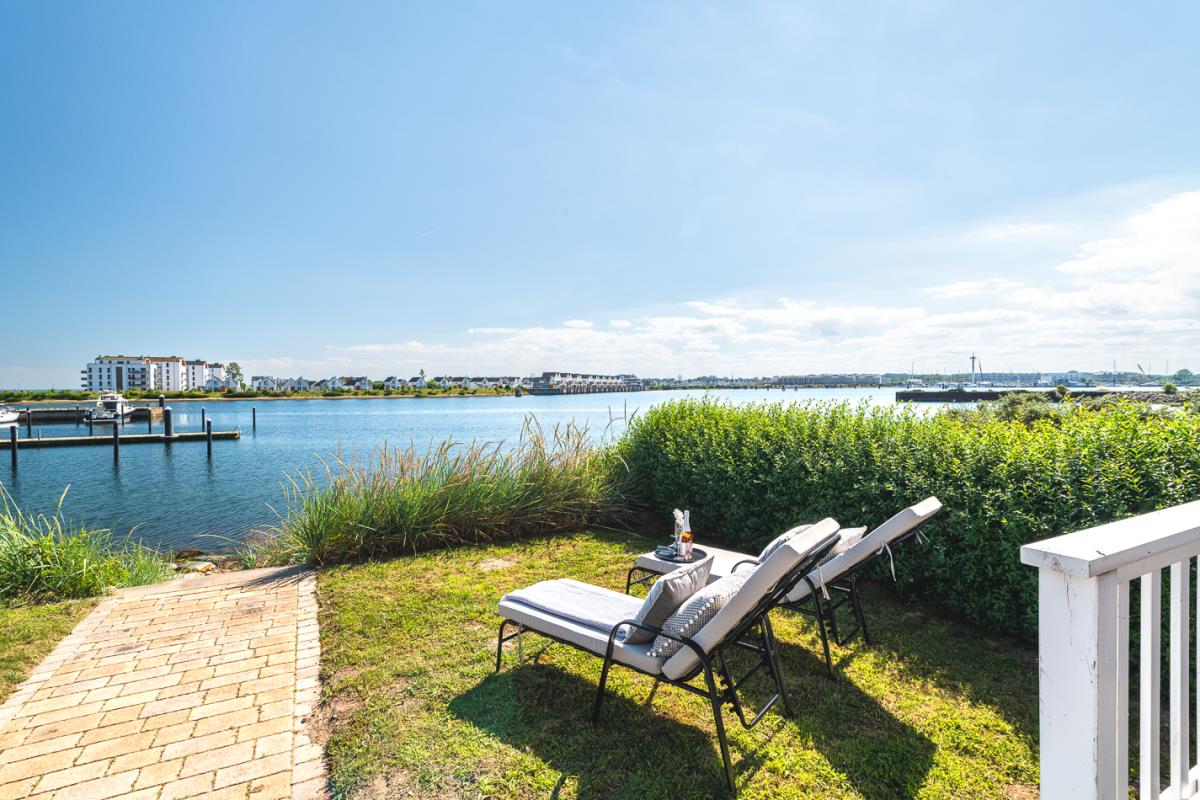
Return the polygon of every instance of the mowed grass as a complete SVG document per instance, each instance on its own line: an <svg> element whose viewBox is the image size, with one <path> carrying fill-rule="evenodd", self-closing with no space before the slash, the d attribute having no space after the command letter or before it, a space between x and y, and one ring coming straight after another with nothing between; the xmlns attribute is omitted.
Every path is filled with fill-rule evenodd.
<svg viewBox="0 0 1200 800"><path fill-rule="evenodd" d="M609 676L610 694L599 726L589 721L601 660L529 634L519 664L515 641L506 647L502 671L493 675L497 599L507 591L542 579L566 576L622 590L627 567L648 542L625 534L596 531L509 544L468 546L379 562L327 568L319 571L323 689L333 787L338 797L529 798L704 798L726 796L710 709L705 700L618 667ZM1037 655L1024 645L951 622L893 598L886 588L870 588L865 605L875 644L836 649L837 682L825 678L815 627L797 614L777 611L773 616L797 719L771 713L752 731L744 731L731 715L726 717L741 798L1024 798L1036 796ZM748 688L752 707L769 696L767 683L755 677Z"/></svg>
<svg viewBox="0 0 1200 800"><path fill-rule="evenodd" d="M0 704L4 701L11 693L97 603L97 599L83 599L14 607L0 606Z"/></svg>

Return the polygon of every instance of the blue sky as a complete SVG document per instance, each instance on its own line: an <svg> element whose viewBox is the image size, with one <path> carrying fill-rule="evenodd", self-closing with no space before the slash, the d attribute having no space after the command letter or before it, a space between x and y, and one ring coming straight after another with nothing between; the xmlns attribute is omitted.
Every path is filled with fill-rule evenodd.
<svg viewBox="0 0 1200 800"><path fill-rule="evenodd" d="M0 6L0 264L7 303L0 318L0 386L70 386L92 355L114 351L241 361L248 371L276 374L508 373L557 368L668 374L966 369L972 350L992 369L1103 369L1113 363L1200 368L1200 116L1195 4L698 3L116 3L6 3Z"/></svg>

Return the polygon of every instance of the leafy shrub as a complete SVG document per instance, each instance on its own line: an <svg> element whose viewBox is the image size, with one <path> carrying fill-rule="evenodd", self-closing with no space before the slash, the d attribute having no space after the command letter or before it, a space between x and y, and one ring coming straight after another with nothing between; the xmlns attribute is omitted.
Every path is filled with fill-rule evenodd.
<svg viewBox="0 0 1200 800"><path fill-rule="evenodd" d="M110 589L158 582L171 576L170 563L161 554L134 541L129 537L120 538L110 532L68 527L57 513L53 516L31 516L15 506L8 494L0 488L0 600L20 602L78 598L102 595Z"/></svg>
<svg viewBox="0 0 1200 800"><path fill-rule="evenodd" d="M1036 571L1018 562L1022 544L1116 519L1200 498L1200 419L1193 415L1145 416L1136 404L1121 403L1096 411L1066 403L1056 423L1038 419L1028 424L997 419L994 415L921 415L909 408L836 405L765 405L734 407L714 400L686 400L655 407L633 422L617 449L641 504L662 515L674 507L689 508L698 537L715 536L752 551L792 524L831 516L847 525L877 525L901 509L930 495L938 496L946 508L931 524L929 545L907 547L895 555L900 590L932 598L973 621L1004 631L1031 634L1036 624Z"/></svg>
<svg viewBox="0 0 1200 800"><path fill-rule="evenodd" d="M1173 395L1177 393L1178 389L1176 385L1168 382L1163 385L1163 392L1166 394Z"/></svg>
<svg viewBox="0 0 1200 800"><path fill-rule="evenodd" d="M384 448L364 463L335 463L321 476L307 471L293 476L285 486L286 506L277 525L252 538L240 560L259 563L329 563L365 557L412 552L458 543L510 539L534 534L576 530L594 523L617 520L625 506L622 494L623 470L610 451L591 447L585 430L571 425L556 431L549 437L530 423L514 449L492 444L442 442L423 453L411 446L402 450Z"/></svg>
<svg viewBox="0 0 1200 800"><path fill-rule="evenodd" d="M1029 424L1044 420L1056 422L1060 419L1058 405L1050 402L1044 394L1036 392L1018 391L1003 395L999 400L983 404L981 413L993 415L997 420L1008 422L1018 422Z"/></svg>

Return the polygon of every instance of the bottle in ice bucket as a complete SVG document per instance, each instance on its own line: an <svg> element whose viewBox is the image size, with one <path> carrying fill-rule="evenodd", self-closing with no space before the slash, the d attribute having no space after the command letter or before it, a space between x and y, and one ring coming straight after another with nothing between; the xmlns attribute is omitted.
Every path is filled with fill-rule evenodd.
<svg viewBox="0 0 1200 800"><path fill-rule="evenodd" d="M683 547L681 537L684 526L685 518L684 512L678 509L673 510L674 522L674 533L673 548L677 557L683 558Z"/></svg>
<svg viewBox="0 0 1200 800"><path fill-rule="evenodd" d="M689 561L693 558L693 536L690 524L690 511L684 510L683 517L682 530L680 534L681 551L680 552L682 558Z"/></svg>

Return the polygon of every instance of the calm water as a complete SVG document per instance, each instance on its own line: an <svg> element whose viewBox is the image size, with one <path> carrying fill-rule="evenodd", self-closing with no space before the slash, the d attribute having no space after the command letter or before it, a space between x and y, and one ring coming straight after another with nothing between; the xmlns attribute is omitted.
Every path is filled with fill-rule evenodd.
<svg viewBox="0 0 1200 800"><path fill-rule="evenodd" d="M320 467L320 458L366 456L383 444L402 445L445 439L513 442L519 435L526 416L532 413L545 428L571 421L586 425L597 440L619 434L624 425L609 419L673 399L707 394L740 403L764 401L844 400L891 404L895 390L850 389L846 390L667 392L536 397L501 397L213 402L204 406L216 430L242 429L241 440L215 442L211 463L202 442L161 445L126 445L121 448L119 467L114 465L110 446L22 450L18 470L12 470L6 453L0 461L0 482L27 511L50 513L68 485L63 511L67 519L123 533L133 528L148 543L171 548L195 546L211 550L229 546L229 539L275 520L273 509L282 499L281 481L286 472ZM199 431L201 402L174 402L176 431ZM86 425L35 425L34 436L86 436ZM128 424L127 433L145 433L145 422ZM251 406L258 409L258 431L251 431ZM106 426L96 426L98 435L112 434Z"/></svg>

